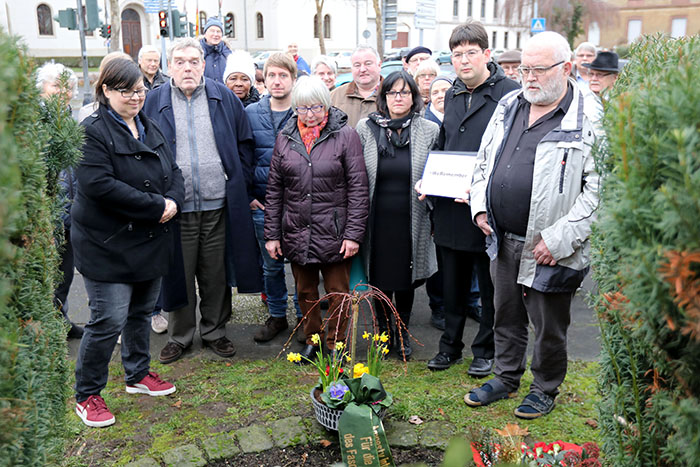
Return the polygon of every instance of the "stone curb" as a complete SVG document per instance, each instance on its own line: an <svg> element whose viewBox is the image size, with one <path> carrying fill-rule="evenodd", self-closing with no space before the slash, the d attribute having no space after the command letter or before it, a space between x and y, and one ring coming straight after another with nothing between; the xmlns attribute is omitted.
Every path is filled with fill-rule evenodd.
<svg viewBox="0 0 700 467"><path fill-rule="evenodd" d="M128 464L127 467L155 467L164 465L168 467L201 467L210 462L234 457L239 454L261 452L274 448L284 448L293 446L319 443L322 439L337 443L337 434L326 430L315 419L306 424L299 415L261 424L256 424L226 433L213 435L197 444L185 444L163 452L161 460L150 457L144 457ZM407 448L419 446L444 450L455 431L454 425L445 421L433 421L418 425L413 425L407 422L389 420L384 425L390 447Z"/></svg>

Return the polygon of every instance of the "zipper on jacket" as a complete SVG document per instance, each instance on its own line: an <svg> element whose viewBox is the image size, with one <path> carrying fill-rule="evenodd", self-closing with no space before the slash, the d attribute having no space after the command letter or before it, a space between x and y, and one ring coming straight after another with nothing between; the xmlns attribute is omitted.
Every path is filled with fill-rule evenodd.
<svg viewBox="0 0 700 467"><path fill-rule="evenodd" d="M337 209L334 209L334 219L333 217L334 222L336 237L337 239L340 235L340 233L338 219L338 214Z"/></svg>
<svg viewBox="0 0 700 467"><path fill-rule="evenodd" d="M192 170L193 200L195 211L199 211L201 207L201 199L199 173L199 164L196 140L196 136L194 128L194 118L191 98L187 100L187 110L188 132L190 151L190 159Z"/></svg>
<svg viewBox="0 0 700 467"><path fill-rule="evenodd" d="M133 224L130 222L120 228L110 236L102 242L104 243L102 244L106 244L118 235L126 230L132 231L133 229Z"/></svg>
<svg viewBox="0 0 700 467"><path fill-rule="evenodd" d="M469 95L467 105L467 111L469 111L471 106L472 99L473 93L471 92L469 92Z"/></svg>
<svg viewBox="0 0 700 467"><path fill-rule="evenodd" d="M564 177L565 173L567 160L568 158L569 148L566 148L564 152L563 158L561 164L560 180L559 185L559 193L562 194L563 192Z"/></svg>
<svg viewBox="0 0 700 467"><path fill-rule="evenodd" d="M230 180L226 172L222 162L220 158L219 160L219 164L223 175L226 181Z"/></svg>

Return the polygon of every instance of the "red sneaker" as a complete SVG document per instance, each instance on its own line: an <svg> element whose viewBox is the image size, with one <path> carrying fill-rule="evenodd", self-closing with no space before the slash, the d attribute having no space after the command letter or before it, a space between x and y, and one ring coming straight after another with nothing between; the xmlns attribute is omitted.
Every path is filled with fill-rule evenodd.
<svg viewBox="0 0 700 467"><path fill-rule="evenodd" d="M82 402L76 402L75 412L87 426L94 427L105 427L115 423L115 418L111 412L109 411L103 398L98 395L92 395Z"/></svg>
<svg viewBox="0 0 700 467"><path fill-rule="evenodd" d="M151 396L161 396L170 394L175 392L176 390L174 385L161 379L157 373L149 372L141 381L133 385L126 385L126 392L132 394L147 394Z"/></svg>

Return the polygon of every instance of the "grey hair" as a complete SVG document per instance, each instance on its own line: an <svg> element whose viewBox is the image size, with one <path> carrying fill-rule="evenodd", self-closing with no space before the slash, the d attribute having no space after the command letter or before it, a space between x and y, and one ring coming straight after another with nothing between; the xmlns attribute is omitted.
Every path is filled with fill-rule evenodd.
<svg viewBox="0 0 700 467"><path fill-rule="evenodd" d="M593 43L589 42L583 42L577 46L575 50L575 54L578 54L578 52L585 49L586 50L592 51L594 54L597 53L597 49L595 45Z"/></svg>
<svg viewBox="0 0 700 467"><path fill-rule="evenodd" d="M300 105L305 105L322 104L327 111L331 105L330 93L327 87L319 77L313 76L305 76L298 78L291 95L291 104L293 109Z"/></svg>
<svg viewBox="0 0 700 467"><path fill-rule="evenodd" d="M45 83L57 83L63 74L67 75L67 84L71 91L75 94L77 90L78 79L75 73L71 69L64 66L63 64L51 62L47 62L37 70L36 84L41 92Z"/></svg>
<svg viewBox="0 0 700 467"><path fill-rule="evenodd" d="M366 51L370 51L374 54L377 59L378 63L381 62L381 58L378 53L376 49L370 45L366 44L361 44L354 49L351 55L353 57L356 53Z"/></svg>
<svg viewBox="0 0 700 467"><path fill-rule="evenodd" d="M144 54L152 52L158 53L158 54L160 58L161 53L159 49L152 45L146 45L142 46L138 53L138 60L140 61L142 58Z"/></svg>
<svg viewBox="0 0 700 467"><path fill-rule="evenodd" d="M414 78L427 71L431 71L435 73L436 77L440 73L440 69L436 62L431 59L423 60L418 66L413 74Z"/></svg>
<svg viewBox="0 0 700 467"><path fill-rule="evenodd" d="M199 53L200 59L204 60L204 52L200 42L196 38L187 37L185 38L181 38L174 42L168 47L167 54L167 61L171 63L174 52L178 50L183 50L189 48L195 48Z"/></svg>
<svg viewBox="0 0 700 467"><path fill-rule="evenodd" d="M557 62L561 61L566 62L570 62L572 53L568 42L561 34L551 31L544 31L529 38L524 47L523 51L534 48L540 49L541 48L550 49L553 54L553 59Z"/></svg>
<svg viewBox="0 0 700 467"><path fill-rule="evenodd" d="M325 55L319 55L313 59L312 63L310 68L312 72L312 74L315 73L316 69L318 65L322 64L328 67L335 74L337 74L337 66L335 61L331 58Z"/></svg>

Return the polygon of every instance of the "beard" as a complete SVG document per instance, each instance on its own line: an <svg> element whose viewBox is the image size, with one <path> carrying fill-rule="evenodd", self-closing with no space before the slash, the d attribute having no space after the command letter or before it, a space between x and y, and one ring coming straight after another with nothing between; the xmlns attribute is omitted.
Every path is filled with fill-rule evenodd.
<svg viewBox="0 0 700 467"><path fill-rule="evenodd" d="M531 83L523 83L523 94L525 99L532 104L537 105L549 105L556 101L563 93L567 84L567 80L562 80L557 77L549 80L542 84L537 82ZM534 87L539 90L535 92L529 90L528 87Z"/></svg>

